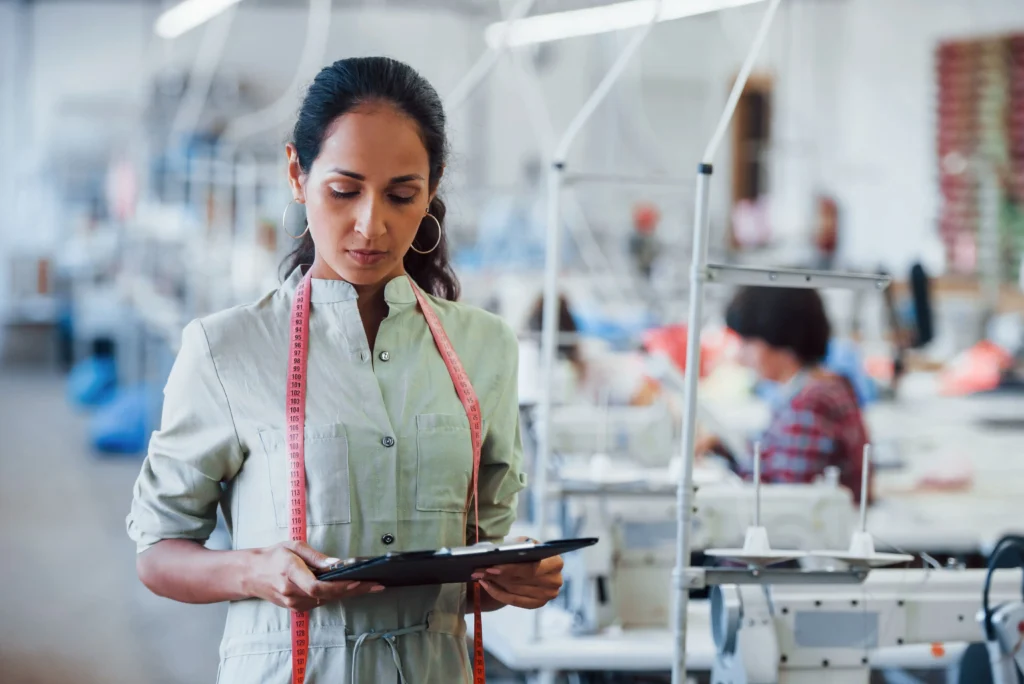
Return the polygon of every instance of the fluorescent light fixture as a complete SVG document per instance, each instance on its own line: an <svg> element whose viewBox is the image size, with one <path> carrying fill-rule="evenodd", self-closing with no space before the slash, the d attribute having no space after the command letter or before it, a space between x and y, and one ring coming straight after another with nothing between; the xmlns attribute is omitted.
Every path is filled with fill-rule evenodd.
<svg viewBox="0 0 1024 684"><path fill-rule="evenodd" d="M496 47L500 44L504 32L508 29L507 45L516 46L553 41L569 38L603 33L637 27L647 24L656 8L656 0L629 0L590 8L534 16L516 20L506 27L506 22L499 22L489 25L485 31L485 38L489 46ZM753 4L765 0L662 0L657 22L668 21Z"/></svg>
<svg viewBox="0 0 1024 684"><path fill-rule="evenodd" d="M159 16L154 26L155 33L166 40L176 38L216 16L241 0L186 0L167 10Z"/></svg>

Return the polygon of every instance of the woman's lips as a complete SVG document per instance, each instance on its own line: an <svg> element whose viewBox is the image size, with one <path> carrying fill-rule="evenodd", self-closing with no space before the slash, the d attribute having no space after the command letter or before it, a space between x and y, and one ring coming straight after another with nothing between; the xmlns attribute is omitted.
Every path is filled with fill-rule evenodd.
<svg viewBox="0 0 1024 684"><path fill-rule="evenodd" d="M369 250L347 250L347 254L358 264L366 266L374 265L380 262L387 256L387 252L383 251Z"/></svg>

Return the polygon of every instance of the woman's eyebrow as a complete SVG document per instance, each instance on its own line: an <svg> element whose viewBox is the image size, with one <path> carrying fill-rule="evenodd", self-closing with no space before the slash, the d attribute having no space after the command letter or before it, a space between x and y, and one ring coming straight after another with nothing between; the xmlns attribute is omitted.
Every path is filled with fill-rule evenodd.
<svg viewBox="0 0 1024 684"><path fill-rule="evenodd" d="M355 172L349 171L336 167L329 170L327 174L336 174L346 176L360 181L364 181L367 179L363 175Z"/></svg>
<svg viewBox="0 0 1024 684"><path fill-rule="evenodd" d="M341 175L361 181L365 181L367 177L358 173L335 167L329 170L328 173ZM418 174L409 174L401 176L393 177L388 184L397 184L417 180L424 180L422 176Z"/></svg>
<svg viewBox="0 0 1024 684"><path fill-rule="evenodd" d="M424 181L423 177L417 174L409 174L407 175L399 176L395 177L390 180L390 184L397 184L411 181L416 180Z"/></svg>

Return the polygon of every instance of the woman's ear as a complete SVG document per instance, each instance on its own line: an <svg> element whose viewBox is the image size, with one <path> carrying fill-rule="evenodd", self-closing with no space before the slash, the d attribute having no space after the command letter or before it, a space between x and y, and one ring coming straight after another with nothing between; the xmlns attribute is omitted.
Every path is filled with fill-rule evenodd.
<svg viewBox="0 0 1024 684"><path fill-rule="evenodd" d="M296 147L291 143L286 144L286 152L288 163L288 178L294 201L301 203L305 203L304 188L305 175L301 168Z"/></svg>

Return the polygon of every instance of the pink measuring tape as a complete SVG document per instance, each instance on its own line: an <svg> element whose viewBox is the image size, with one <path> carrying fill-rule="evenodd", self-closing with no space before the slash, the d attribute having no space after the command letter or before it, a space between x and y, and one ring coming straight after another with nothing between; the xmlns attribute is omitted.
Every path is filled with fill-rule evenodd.
<svg viewBox="0 0 1024 684"><path fill-rule="evenodd" d="M290 539L306 543L306 490L304 460L304 433L311 275L307 272L296 289L291 316L290 358L287 381L286 405L287 433L290 468ZM474 506L475 541L479 544L478 476L482 445L482 415L477 397L469 379L432 305L410 277L410 283L436 345L444 361L469 420L473 457L473 470L467 498L467 516L471 500ZM292 653L292 684L304 684L308 661L309 633L308 612L293 611L291 617ZM479 583L473 582L474 630L473 664L474 684L484 684L485 678L481 610L481 593Z"/></svg>

